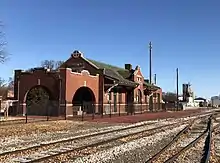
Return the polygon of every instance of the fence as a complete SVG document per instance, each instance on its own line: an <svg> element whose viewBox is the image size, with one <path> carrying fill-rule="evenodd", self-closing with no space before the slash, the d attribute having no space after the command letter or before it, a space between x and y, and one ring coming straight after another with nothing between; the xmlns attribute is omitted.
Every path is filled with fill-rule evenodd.
<svg viewBox="0 0 220 163"><path fill-rule="evenodd" d="M164 106L162 103L155 103L149 106L149 104L145 104L127 103L110 103L112 102L102 104L98 104L85 102L80 105L74 105L70 108L74 111L71 112L73 113L72 116L70 111L68 111L69 115L69 118L75 118L84 120L86 118L93 118L91 119L98 118L108 117L117 116L130 115L147 113L148 112L158 112L165 111Z"/></svg>
<svg viewBox="0 0 220 163"><path fill-rule="evenodd" d="M9 116L19 115L23 117L25 116L26 122L30 121L34 119L43 120L47 120L47 121L51 120L64 119L69 119L73 118L83 120L90 118L92 119L99 118L117 116L140 114L151 112L158 112L175 109L175 104L171 104L169 103L165 104L161 103L154 103L150 105L145 103L115 103L107 102L109 103L100 104L89 102L84 102L81 104L66 104L61 106L58 101L48 100L46 101L42 101L38 102L38 101L25 104L16 103L8 109Z"/></svg>

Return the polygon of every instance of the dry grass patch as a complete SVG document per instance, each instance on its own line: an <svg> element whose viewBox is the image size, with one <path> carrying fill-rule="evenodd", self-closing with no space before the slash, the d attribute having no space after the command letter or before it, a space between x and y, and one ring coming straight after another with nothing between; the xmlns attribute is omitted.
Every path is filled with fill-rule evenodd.
<svg viewBox="0 0 220 163"><path fill-rule="evenodd" d="M73 131L74 127L76 129L82 128L85 124L85 122L78 122L70 121L61 120L57 121L53 121L39 122L23 124L16 124L4 126L0 127L0 137L5 137L19 135L28 135L41 133L63 131L72 129Z"/></svg>

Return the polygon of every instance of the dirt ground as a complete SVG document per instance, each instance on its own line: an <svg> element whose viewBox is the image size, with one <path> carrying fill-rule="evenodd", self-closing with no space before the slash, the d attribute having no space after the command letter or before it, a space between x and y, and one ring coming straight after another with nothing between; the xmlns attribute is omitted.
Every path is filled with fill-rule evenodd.
<svg viewBox="0 0 220 163"><path fill-rule="evenodd" d="M16 124L16 122L13 124L8 125L0 126L0 138L5 137L13 136L18 135L27 135L43 133L69 131L67 130L75 131L87 129L99 128L111 126L116 125L116 124L101 123L93 122L88 122L84 121L84 122L68 120L60 120L56 121L44 121L28 123L27 124L23 123Z"/></svg>

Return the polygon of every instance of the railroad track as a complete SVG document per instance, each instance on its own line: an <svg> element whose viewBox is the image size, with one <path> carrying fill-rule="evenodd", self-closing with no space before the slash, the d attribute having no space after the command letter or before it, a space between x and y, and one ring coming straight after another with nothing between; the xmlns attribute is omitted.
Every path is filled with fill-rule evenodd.
<svg viewBox="0 0 220 163"><path fill-rule="evenodd" d="M174 123L153 128L148 130L148 129L140 128L146 126L146 124L138 125L140 126L126 127L124 128L95 133L78 136L56 141L45 143L41 143L37 145L28 147L27 148L17 149L13 151L11 151L5 152L0 154L0 162L37 162L42 159L44 160L45 159L53 157L61 154L70 152L75 150L79 150L87 148L94 146L112 141L129 136L135 135L139 134L142 135L146 133L153 133L161 131L171 126L177 125L177 127L180 123L188 123L188 121L193 120L199 119L201 117L205 117L209 115L210 115L210 113L200 114L197 118L193 117L190 117L193 119L184 120L186 121L179 120L179 122ZM80 148L74 146L75 142L80 142L80 140L91 139L89 140L96 139L95 137L104 137L109 134L112 134L112 132L117 133L116 136L118 137L110 137L109 140L103 141L96 143L89 145L83 145L82 144ZM136 128L135 132L131 132L131 129L133 129ZM122 133L120 132L124 131L128 132L126 133ZM33 155L38 152L38 155ZM125 130L129 130L130 128L130 132L127 131ZM22 157L16 157L18 156L24 156ZM138 127L139 129L138 131L137 129ZM48 149L53 148L50 150ZM29 157L24 157L27 156Z"/></svg>
<svg viewBox="0 0 220 163"><path fill-rule="evenodd" d="M211 152L212 133L219 124L212 129L212 119L210 116L210 118L203 120L199 123L192 126L192 128L188 127L188 126L181 131L175 136L173 140L157 153L152 157L148 160L147 159L146 163L156 163L163 162L167 163L180 162L187 162L187 158L191 162L202 162L207 163L210 159ZM191 156L185 152L191 150ZM199 143L200 147L196 147Z"/></svg>
<svg viewBox="0 0 220 163"><path fill-rule="evenodd" d="M40 144L39 146L31 147L24 149L5 153L1 155L0 156L0 162L8 162L9 159L11 163L12 162L39 162L59 155L68 153L70 152L82 150L100 145L117 140L127 137L137 135L136 138L139 138L147 135L148 134L153 134L159 132L161 132L172 127L177 127L181 124L186 124L191 123L188 121L194 121L200 118L200 117L180 122L181 121L170 124L160 126L151 128L150 129L146 129L146 124L144 125L130 127L108 131L100 132L88 135L79 136L74 138L58 141L57 141L50 143ZM203 115L206 116L208 115Z"/></svg>
<svg viewBox="0 0 220 163"><path fill-rule="evenodd" d="M214 163L219 163L220 161L220 123L218 119L220 118L215 118L215 122L213 122L213 129L214 127L212 136L213 142L212 141L213 146L211 150L212 150L211 156L212 155L215 157L212 157L211 161Z"/></svg>

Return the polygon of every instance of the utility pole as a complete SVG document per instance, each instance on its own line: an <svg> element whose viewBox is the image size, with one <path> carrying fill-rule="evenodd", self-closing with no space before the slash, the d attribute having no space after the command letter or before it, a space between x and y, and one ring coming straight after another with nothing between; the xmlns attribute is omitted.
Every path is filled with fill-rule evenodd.
<svg viewBox="0 0 220 163"><path fill-rule="evenodd" d="M150 41L149 46L149 81L151 85L152 83L152 44Z"/></svg>
<svg viewBox="0 0 220 163"><path fill-rule="evenodd" d="M177 112L179 109L179 97L178 99L179 95L179 80L178 82L179 78L179 71L177 67L176 72L176 90L177 88L176 96L177 100L176 98L177 102Z"/></svg>

